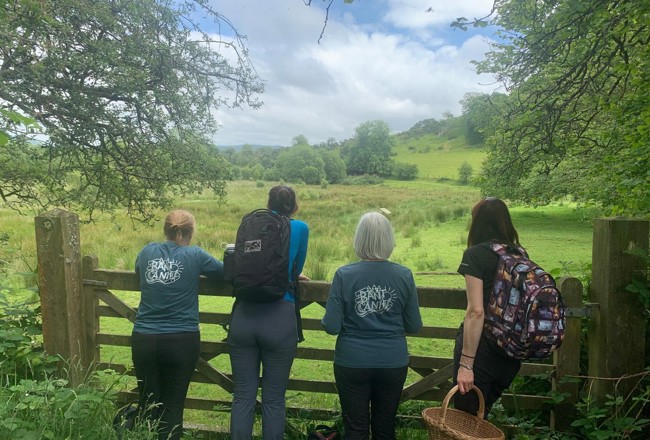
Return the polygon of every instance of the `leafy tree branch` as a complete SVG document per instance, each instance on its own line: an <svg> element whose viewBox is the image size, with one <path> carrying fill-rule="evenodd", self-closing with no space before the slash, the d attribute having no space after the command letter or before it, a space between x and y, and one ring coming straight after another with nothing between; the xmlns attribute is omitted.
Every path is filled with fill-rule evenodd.
<svg viewBox="0 0 650 440"><path fill-rule="evenodd" d="M152 219L156 209L168 207L175 195L209 188L222 196L229 174L227 163L219 157L209 140L219 127L211 112L218 107L258 106L262 104L256 97L264 90L249 60L243 38L227 19L211 8L208 0L172 0L112 1L75 0L34 2L24 0L11 0L0 11L0 108L6 142L0 149L0 193L8 206L41 209L56 205L84 211L91 219L94 212L126 207L130 215L145 221ZM32 118L43 129L39 137L11 129L10 113ZM217 31L213 33L203 29L197 20L202 14ZM16 157L20 158L22 166L14 167Z"/></svg>
<svg viewBox="0 0 650 440"><path fill-rule="evenodd" d="M650 35L650 5L641 0L576 2L567 0L549 2L502 0L494 2L491 23L497 27L497 37L484 60L476 63L478 72L493 74L509 93L498 107L499 118L492 119L491 135L486 139L490 157L479 181L485 193L537 204L568 197L584 203L594 203L605 207L613 214L644 215L650 212L650 176L646 173L650 166L650 124L648 68Z"/></svg>

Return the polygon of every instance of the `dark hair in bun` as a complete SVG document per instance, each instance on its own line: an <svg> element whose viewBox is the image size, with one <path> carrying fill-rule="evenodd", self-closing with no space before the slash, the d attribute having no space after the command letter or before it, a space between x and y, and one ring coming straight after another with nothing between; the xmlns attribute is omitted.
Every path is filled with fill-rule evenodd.
<svg viewBox="0 0 650 440"><path fill-rule="evenodd" d="M269 194L268 203L267 205L269 209L288 217L295 213L298 207L294 190L290 186L279 185L270 189Z"/></svg>

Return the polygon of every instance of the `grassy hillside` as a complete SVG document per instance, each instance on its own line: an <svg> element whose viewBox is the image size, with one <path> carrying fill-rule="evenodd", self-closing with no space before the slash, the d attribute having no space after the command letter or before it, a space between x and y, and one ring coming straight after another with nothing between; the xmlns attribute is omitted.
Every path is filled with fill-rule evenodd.
<svg viewBox="0 0 650 440"><path fill-rule="evenodd" d="M463 162L468 162L472 167L475 175L477 174L485 157L485 153L481 147L471 147L467 146L462 125L462 118L455 118L450 124L449 129L443 133L430 133L412 136L407 132L395 135L394 160L399 163L414 164L418 166L419 178L428 179L449 179L456 180L458 176L458 170Z"/></svg>

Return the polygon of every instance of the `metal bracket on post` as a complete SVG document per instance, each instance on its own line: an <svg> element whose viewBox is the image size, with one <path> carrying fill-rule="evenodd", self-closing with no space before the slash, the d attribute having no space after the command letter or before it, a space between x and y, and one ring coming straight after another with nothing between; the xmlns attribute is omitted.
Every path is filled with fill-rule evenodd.
<svg viewBox="0 0 650 440"><path fill-rule="evenodd" d="M83 284L86 285L102 287L106 287L108 282L95 280L83 279Z"/></svg>
<svg viewBox="0 0 650 440"><path fill-rule="evenodd" d="M565 315L567 317L592 317L592 310L598 307L600 305L597 303L584 303L583 307L575 308L566 308Z"/></svg>

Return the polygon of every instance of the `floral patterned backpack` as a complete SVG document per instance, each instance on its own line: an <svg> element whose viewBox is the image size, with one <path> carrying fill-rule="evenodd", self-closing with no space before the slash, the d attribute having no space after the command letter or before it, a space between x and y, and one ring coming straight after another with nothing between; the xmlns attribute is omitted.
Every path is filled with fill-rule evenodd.
<svg viewBox="0 0 650 440"><path fill-rule="evenodd" d="M485 316L484 330L487 337L494 339L501 348L511 357L522 360L547 358L562 344L565 330L565 307L560 293L552 276L528 258L527 252L523 248L509 246L496 242L491 242L489 248L499 256L497 271Z"/></svg>

